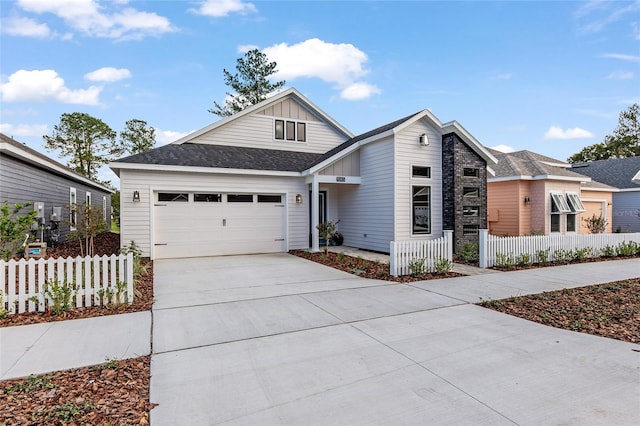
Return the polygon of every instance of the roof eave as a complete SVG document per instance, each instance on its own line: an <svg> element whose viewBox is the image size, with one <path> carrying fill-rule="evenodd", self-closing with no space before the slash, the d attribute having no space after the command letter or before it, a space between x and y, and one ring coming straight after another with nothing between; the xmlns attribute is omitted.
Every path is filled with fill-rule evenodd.
<svg viewBox="0 0 640 426"><path fill-rule="evenodd" d="M247 175L280 176L297 177L302 176L301 172L295 171L259 170L255 169L222 168L216 167L187 166L173 165L151 164L131 163L113 162L108 165L115 171L124 170L159 171L184 172L197 173Z"/></svg>
<svg viewBox="0 0 640 426"><path fill-rule="evenodd" d="M450 122L443 124L441 128L443 135L447 133L453 132L457 134L479 155L486 161L488 165L491 164L496 165L498 161L482 144L465 129L461 124L454 120Z"/></svg>

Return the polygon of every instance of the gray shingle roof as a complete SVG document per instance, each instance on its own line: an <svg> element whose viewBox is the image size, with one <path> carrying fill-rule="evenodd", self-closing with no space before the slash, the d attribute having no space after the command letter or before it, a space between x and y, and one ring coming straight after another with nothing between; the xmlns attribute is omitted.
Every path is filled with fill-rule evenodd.
<svg viewBox="0 0 640 426"><path fill-rule="evenodd" d="M498 159L498 164L492 167L495 172L495 177L528 176L545 176L549 175L576 178L583 178L584 176L574 172L567 168L549 164L547 163L558 164L568 164L556 159L525 150L509 153L503 153L495 150L491 150L492 154Z"/></svg>
<svg viewBox="0 0 640 426"><path fill-rule="evenodd" d="M322 154L240 147L200 144L185 143L168 145L117 160L117 162L143 164L222 168L245 169L271 171L287 171L300 172L310 167Z"/></svg>
<svg viewBox="0 0 640 426"><path fill-rule="evenodd" d="M574 164L571 170L578 173L588 176L595 180L620 189L640 188L640 184L633 182L632 179L640 170L640 156L626 158L603 160Z"/></svg>

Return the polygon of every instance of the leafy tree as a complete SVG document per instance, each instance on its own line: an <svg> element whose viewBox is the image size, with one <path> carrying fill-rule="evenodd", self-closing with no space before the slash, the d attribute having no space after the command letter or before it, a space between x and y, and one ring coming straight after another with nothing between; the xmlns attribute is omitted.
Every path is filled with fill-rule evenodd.
<svg viewBox="0 0 640 426"><path fill-rule="evenodd" d="M37 212L32 210L24 214L20 214L21 210L32 205L31 203L9 205L9 203L6 199L3 204L0 204L0 257L4 260L10 260L16 253L28 237L31 226L36 221Z"/></svg>
<svg viewBox="0 0 640 426"><path fill-rule="evenodd" d="M151 127L147 127L147 121L136 119L130 119L125 124L125 129L120 132L120 139L122 144L129 153L134 154L151 150L155 144L155 128Z"/></svg>
<svg viewBox="0 0 640 426"><path fill-rule="evenodd" d="M235 93L226 93L228 97L223 106L214 101L214 108L207 111L222 117L226 117L241 111L250 106L258 103L266 99L268 94L273 92L284 86L285 82L284 80L272 83L267 78L277 72L276 67L276 62L268 62L267 56L256 48L247 52L244 57L237 59L236 69L237 73L232 75L227 69L223 69L225 84L233 89Z"/></svg>
<svg viewBox="0 0 640 426"><path fill-rule="evenodd" d="M80 216L75 225L76 230L67 235L67 240L79 240L80 256L94 256L94 237L99 233L106 229L106 223L103 217L102 207L93 205L82 203L75 206ZM72 205L68 208L74 208Z"/></svg>
<svg viewBox="0 0 640 426"><path fill-rule="evenodd" d="M111 195L111 205L113 213L113 218L119 226L120 222L120 192L119 190L114 192Z"/></svg>
<svg viewBox="0 0 640 426"><path fill-rule="evenodd" d="M103 165L123 154L125 150L123 144L116 141L116 133L105 123L101 120L84 113L75 112L75 113L63 113L59 124L54 126L54 130L51 136L43 136L46 149L51 151L60 149L60 157L71 157L67 165L77 172L91 179L96 179L98 169Z"/></svg>
<svg viewBox="0 0 640 426"><path fill-rule="evenodd" d="M601 215L597 216L594 214L589 218L585 218L581 219L585 222L585 225L591 234L605 233L606 227L608 223Z"/></svg>
<svg viewBox="0 0 640 426"><path fill-rule="evenodd" d="M579 152L568 158L567 162L574 163L616 158L623 158L636 156L640 156L640 106L636 103L620 113L618 126L614 129L613 134L605 136L603 142L585 147Z"/></svg>

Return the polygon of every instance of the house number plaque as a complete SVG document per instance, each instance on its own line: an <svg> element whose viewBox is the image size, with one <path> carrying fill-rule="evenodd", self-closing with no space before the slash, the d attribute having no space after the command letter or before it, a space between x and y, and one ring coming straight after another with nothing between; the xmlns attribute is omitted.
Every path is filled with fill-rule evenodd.
<svg viewBox="0 0 640 426"><path fill-rule="evenodd" d="M346 178L344 177L339 176L337 177L336 178L336 182L346 182Z"/></svg>

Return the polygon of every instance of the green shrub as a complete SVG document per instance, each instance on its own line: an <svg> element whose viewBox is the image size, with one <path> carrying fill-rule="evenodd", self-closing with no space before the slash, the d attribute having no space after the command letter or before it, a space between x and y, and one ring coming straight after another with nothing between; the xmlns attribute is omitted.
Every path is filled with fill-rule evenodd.
<svg viewBox="0 0 640 426"><path fill-rule="evenodd" d="M618 255L621 256L632 256L639 252L640 252L640 247L637 242L631 241L627 242L623 241L623 242L619 244L616 250Z"/></svg>
<svg viewBox="0 0 640 426"><path fill-rule="evenodd" d="M501 268L509 268L513 266L514 264L513 256L510 254L500 253L496 253L496 255L495 266Z"/></svg>
<svg viewBox="0 0 640 426"><path fill-rule="evenodd" d="M130 244L123 246L120 250L120 254L126 255L130 253L133 255L133 270L134 282L138 282L141 276L147 273L147 269L145 265L141 262L142 249L132 240Z"/></svg>
<svg viewBox="0 0 640 426"><path fill-rule="evenodd" d="M589 247L584 247L586 248L579 249L575 249L569 252L571 259L571 260L576 261L582 262L583 261L591 254L591 250L593 250Z"/></svg>
<svg viewBox="0 0 640 426"><path fill-rule="evenodd" d="M609 245L607 245L601 249L602 257L615 257L617 253L616 247Z"/></svg>
<svg viewBox="0 0 640 426"><path fill-rule="evenodd" d="M127 288L127 283L123 281L116 281L115 287L103 288L98 291L98 295L102 301L103 305L110 309L116 310L123 306L125 300L125 296Z"/></svg>
<svg viewBox="0 0 640 426"><path fill-rule="evenodd" d="M344 252L341 252L337 254L336 259L338 262L342 262L344 260L345 256Z"/></svg>
<svg viewBox="0 0 640 426"><path fill-rule="evenodd" d="M409 268L410 272L413 277L419 277L423 275L426 271L426 267L425 262L426 259L422 258L423 259L415 259L410 261L409 264Z"/></svg>
<svg viewBox="0 0 640 426"><path fill-rule="evenodd" d="M453 262L445 258L439 258L436 262L434 266L435 266L435 271L436 273L441 275L449 273L452 270L453 266Z"/></svg>
<svg viewBox="0 0 640 426"><path fill-rule="evenodd" d="M6 199L0 206L0 258L7 261L13 258L30 236L29 232L32 224L36 223L37 212L32 210L23 214L19 213L24 209L30 207L31 203L20 204L16 203L12 207Z"/></svg>
<svg viewBox="0 0 640 426"><path fill-rule="evenodd" d="M9 311L5 309L4 308L4 303L3 292L1 288L0 290L0 319L6 318L9 314Z"/></svg>
<svg viewBox="0 0 640 426"><path fill-rule="evenodd" d="M467 242L463 244L462 248L458 254L457 252L457 257L461 260L467 262L474 263L479 261L479 245Z"/></svg>
<svg viewBox="0 0 640 426"><path fill-rule="evenodd" d="M564 263L568 262L569 259L571 259L571 251L569 251L561 249L558 249L553 252L553 261L557 263Z"/></svg>
<svg viewBox="0 0 640 426"><path fill-rule="evenodd" d="M61 282L57 279L51 279L45 282L42 294L51 301L50 309L54 315L58 315L71 309L72 305L71 301L77 290L75 283L67 283L67 281Z"/></svg>
<svg viewBox="0 0 640 426"><path fill-rule="evenodd" d="M535 259L536 263L542 264L546 264L549 262L549 258L550 248L546 248L548 249L543 249L535 251Z"/></svg>
<svg viewBox="0 0 640 426"><path fill-rule="evenodd" d="M516 257L515 263L519 266L525 266L531 264L531 257L529 253L522 253Z"/></svg>

